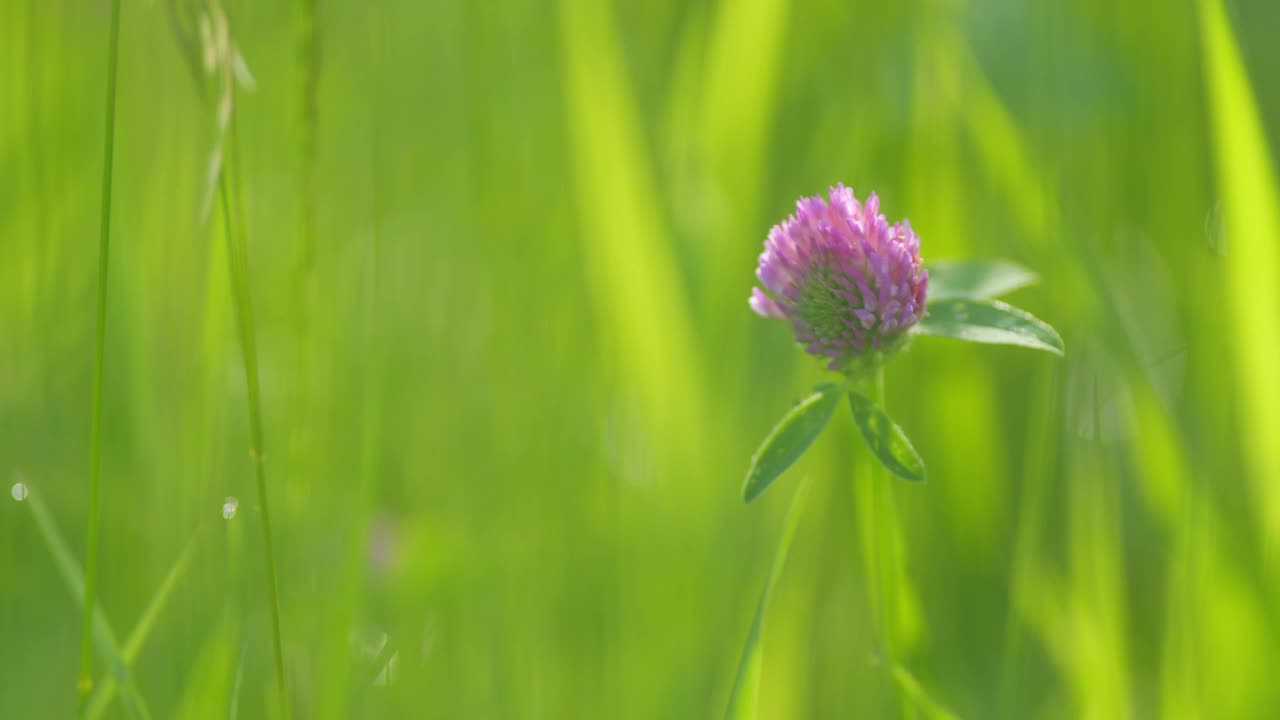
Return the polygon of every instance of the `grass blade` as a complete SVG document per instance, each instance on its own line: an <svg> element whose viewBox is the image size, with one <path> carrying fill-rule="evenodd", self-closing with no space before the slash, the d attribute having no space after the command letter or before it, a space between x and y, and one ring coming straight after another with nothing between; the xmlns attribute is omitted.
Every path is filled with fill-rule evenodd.
<svg viewBox="0 0 1280 720"><path fill-rule="evenodd" d="M1265 537L1269 562L1280 547L1280 444L1274 441L1280 434L1280 390L1275 381L1275 364L1280 355L1280 288L1274 280L1280 257L1280 191L1267 136L1242 55L1221 0L1199 0L1199 11L1205 78L1217 176L1226 240L1224 290L1227 301L1226 323L1233 331L1235 368L1243 391L1237 409L1244 455L1257 498L1256 507Z"/></svg>
<svg viewBox="0 0 1280 720"><path fill-rule="evenodd" d="M998 301L976 301L954 299L929 303L925 318L918 325L916 331L920 334L951 338L978 343L1012 345L1047 351L1062 356L1066 350L1062 339L1052 327L1025 311Z"/></svg>
<svg viewBox="0 0 1280 720"><path fill-rule="evenodd" d="M96 590L98 543L100 530L102 403L104 375L106 316L113 164L115 112L120 16L120 0L112 0L109 30L104 152L98 266L98 284L96 336L92 398L89 462L89 486L86 540L86 549L80 663L77 691L79 710L83 712L92 687L92 659L91 640L95 633L93 626Z"/></svg>
<svg viewBox="0 0 1280 720"><path fill-rule="evenodd" d="M726 207L708 211L716 230L696 245L704 267L714 267L733 258L743 258L738 239L756 232L750 221L759 210L763 183L759 182L769 166L770 134L782 107L779 103L787 56L788 29L793 12L790 0L729 0L708 5L712 13L705 32L700 101L697 106L701 123L694 131L698 150L706 160L706 183L724 194ZM731 274L707 273L708 297L721 297L729 292L728 283L737 281ZM744 68L751 68L751 82L740 82Z"/></svg>
<svg viewBox="0 0 1280 720"><path fill-rule="evenodd" d="M194 540L187 545L171 567L134 629L126 640L123 650L125 661L132 662L136 657L177 584L189 567L194 545Z"/></svg>
<svg viewBox="0 0 1280 720"><path fill-rule="evenodd" d="M228 253L228 262L241 335L241 347L247 388L251 449L257 483L268 578L268 592L272 622L275 671L282 717L289 718L288 693L283 655L278 584L267 488L256 342L249 285L242 198L240 193L238 139L233 118L231 140L237 193L235 233L232 229L232 217L226 169L222 172L219 185Z"/></svg>
<svg viewBox="0 0 1280 720"><path fill-rule="evenodd" d="M297 26L295 41L297 60L302 69L298 124L299 152L301 161L298 203L300 250L295 280L299 294L305 289L305 280L311 270L315 257L315 221L317 189L316 179L317 137L321 50L319 39L317 10L318 0L300 0L296 14Z"/></svg>
<svg viewBox="0 0 1280 720"><path fill-rule="evenodd" d="M570 154L582 231L581 250L587 271L591 302L619 365L618 371L639 409L649 432L667 441L676 456L700 463L705 454L694 440L705 425L698 339L670 237L643 130L643 116L632 94L612 3L561 1L558 6Z"/></svg>
<svg viewBox="0 0 1280 720"><path fill-rule="evenodd" d="M746 641L725 715L726 720L751 720L757 716L758 691L763 667L763 629L765 616L772 593L784 567L803 507L808 488L808 481L800 483L785 520L783 532L775 554L768 579L760 597L750 631Z"/></svg>
<svg viewBox="0 0 1280 720"><path fill-rule="evenodd" d="M784 472L795 463L814 441L830 419L840 398L841 387L829 383L815 387L815 392L798 403L783 417L766 438L754 455L744 483L743 496L745 502L751 502L762 493Z"/></svg>

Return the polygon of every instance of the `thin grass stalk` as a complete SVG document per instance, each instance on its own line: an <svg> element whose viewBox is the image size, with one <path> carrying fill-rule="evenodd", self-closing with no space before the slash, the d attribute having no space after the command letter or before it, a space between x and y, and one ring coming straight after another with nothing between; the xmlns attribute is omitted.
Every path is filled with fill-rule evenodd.
<svg viewBox="0 0 1280 720"><path fill-rule="evenodd" d="M243 616L242 590L243 584L243 529L239 521L234 516L226 521L226 546L227 546L225 575L227 585L234 589L224 609L224 627L232 628L236 636L235 641L239 649L235 674L227 700L227 720L236 720L239 714L246 646L238 620Z"/></svg>
<svg viewBox="0 0 1280 720"><path fill-rule="evenodd" d="M239 324L247 387L251 450L255 471L263 535L273 636L273 649L279 708L284 718L290 717L282 640L278 583L267 487L256 342L248 277L246 235L243 213L243 196L240 181L240 161L238 135L233 114L231 130L232 161L219 175L219 189L228 254L228 265ZM232 218L232 185L235 193L234 232ZM228 168L234 180L228 181Z"/></svg>
<svg viewBox="0 0 1280 720"><path fill-rule="evenodd" d="M309 297L313 280L316 251L316 172L320 62L318 15L320 0L298 0L295 13L296 27L295 48L301 83L298 101L299 166L298 171L298 250L292 274L292 288L293 313L296 320L295 376L298 380L290 397L296 432L301 439L300 451L306 453L311 446L316 428L314 423L303 423L314 417L308 393L308 380L312 375L314 322Z"/></svg>
<svg viewBox="0 0 1280 720"><path fill-rule="evenodd" d="M112 0L108 44L108 60L104 144L104 156L98 265L98 287L95 352L89 454L89 491L86 536L85 577L82 619L80 665L77 683L77 698L78 712L83 714L92 689L92 642L97 583L97 559L100 528L102 403L104 376L105 342L114 138L120 9L120 0Z"/></svg>
<svg viewBox="0 0 1280 720"><path fill-rule="evenodd" d="M312 323L308 301L308 296L315 261L316 229L316 172L320 51L318 32L318 0L299 0L297 7L296 60L300 68L301 84L299 96L298 134L299 140L298 253L292 279L293 300L298 327L297 364L296 377L302 379L293 398L297 418L311 417L306 396L306 379L310 377Z"/></svg>
<svg viewBox="0 0 1280 720"><path fill-rule="evenodd" d="M299 122L301 191L299 195L299 222L301 247L296 279L299 285L300 307L303 289L314 259L315 168L316 158L320 52L317 34L318 0L299 0L296 46L297 58L302 70Z"/></svg>
<svg viewBox="0 0 1280 720"><path fill-rule="evenodd" d="M876 593L875 605L878 610L876 620L883 666L890 671L896 664L890 617L893 607L893 593L886 566L888 559L885 554L892 552L892 535L893 529L890 516L883 512L888 504L888 479L882 463L871 457L871 478L874 502L872 538L874 543L874 569L875 579L872 590ZM885 408L884 375L883 366L878 366L871 381L872 401L881 408ZM891 683L896 703L896 684Z"/></svg>

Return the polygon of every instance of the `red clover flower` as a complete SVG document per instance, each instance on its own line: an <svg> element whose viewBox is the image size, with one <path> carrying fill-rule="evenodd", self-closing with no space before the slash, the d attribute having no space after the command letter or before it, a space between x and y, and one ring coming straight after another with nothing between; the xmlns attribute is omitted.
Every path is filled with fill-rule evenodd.
<svg viewBox="0 0 1280 720"><path fill-rule="evenodd" d="M765 289L754 287L749 306L760 315L790 321L796 338L809 353L829 359L828 368L854 374L874 367L880 359L901 348L911 328L924 316L928 279L919 254L920 240L906 220L890 225L879 211L879 198L872 192L863 205L843 183L829 189L826 201L819 195L798 200L795 213L771 229L756 274Z"/></svg>

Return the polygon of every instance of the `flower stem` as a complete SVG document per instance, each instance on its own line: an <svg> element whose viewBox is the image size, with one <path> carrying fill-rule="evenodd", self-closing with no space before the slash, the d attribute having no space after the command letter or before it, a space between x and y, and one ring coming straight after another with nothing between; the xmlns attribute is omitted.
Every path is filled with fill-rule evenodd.
<svg viewBox="0 0 1280 720"><path fill-rule="evenodd" d="M83 713L92 688L92 654L93 610L96 604L97 557L100 528L102 403L104 376L105 340L114 136L120 14L120 0L112 0L109 30L103 177L102 187L98 268L98 287L95 354L89 453L90 458L89 489L86 541L85 574L80 662L77 689L79 711Z"/></svg>
<svg viewBox="0 0 1280 720"><path fill-rule="evenodd" d="M890 559L887 555L892 552L892 518L885 510L889 500L887 482L884 466L873 456L870 462L873 505L872 539L874 552L873 581L872 590L877 594L873 603L877 611L877 631L885 665L891 667L894 661L889 617L892 611L892 589L889 574ZM877 367L870 381L872 399L878 407L884 408L884 372L882 367Z"/></svg>
<svg viewBox="0 0 1280 720"><path fill-rule="evenodd" d="M875 638L877 659L883 668L892 689L895 704L900 704L900 692L892 674L897 664L894 647L893 619L897 604L897 518L888 477L882 464L873 456L869 455L870 469L867 488L855 488L855 496L861 509L869 601ZM878 363L874 373L867 379L869 395L875 404L884 408L884 368Z"/></svg>
<svg viewBox="0 0 1280 720"><path fill-rule="evenodd" d="M278 584L266 478L259 378L256 354L256 342L249 286L243 205L239 172L239 147L235 120L233 115L231 131L232 164L219 175L219 186L228 254L228 264L241 335L241 346L246 376L251 452L255 468L268 578L268 591L272 621L274 662L281 717L288 718L288 698L282 640ZM227 176L229 168L233 174L236 201L234 233L232 224L231 193Z"/></svg>

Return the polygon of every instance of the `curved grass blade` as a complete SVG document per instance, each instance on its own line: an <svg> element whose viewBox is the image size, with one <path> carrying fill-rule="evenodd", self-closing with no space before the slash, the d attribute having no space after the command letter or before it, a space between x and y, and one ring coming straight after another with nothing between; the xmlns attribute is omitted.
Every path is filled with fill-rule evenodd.
<svg viewBox="0 0 1280 720"><path fill-rule="evenodd" d="M927 264L928 276L928 296L931 301L956 298L979 299L993 298L1036 283L1040 280L1037 273L1013 261L1001 259L982 259L978 260L936 260Z"/></svg>
<svg viewBox="0 0 1280 720"><path fill-rule="evenodd" d="M924 463L900 427L874 401L851 389L848 394L850 407L855 421L868 446L886 469L898 476L913 482L925 481L925 467Z"/></svg>
<svg viewBox="0 0 1280 720"><path fill-rule="evenodd" d="M792 502L785 521L783 533L776 551L768 579L757 604L757 608L738 668L725 715L726 720L753 720L757 714L758 690L762 674L763 652L762 641L764 618L773 590L785 564L803 507L808 488L808 481L801 483Z"/></svg>
<svg viewBox="0 0 1280 720"><path fill-rule="evenodd" d="M119 686L123 688L121 699L127 714L130 718L146 720L151 717L146 704L135 684L120 650L116 637L99 603L95 602L92 611L91 636L98 653ZM77 602L83 602L85 581L79 565L38 493L33 491L27 498L34 519L44 541L69 590Z"/></svg>
<svg viewBox="0 0 1280 720"><path fill-rule="evenodd" d="M960 299L951 299L929 303L926 315L916 327L917 333L981 343L1014 345L1047 351L1062 356L1066 350L1062 339L1052 327L1025 311L998 301L976 301Z"/></svg>
<svg viewBox="0 0 1280 720"><path fill-rule="evenodd" d="M82 612L80 665L77 683L77 699L79 711L83 713L92 687L92 646L98 635L94 628L96 610L97 564L101 517L101 456L103 413L104 372L107 314L114 145L121 6L120 0L112 0L108 41L107 80L103 174L101 195L97 285L96 340L94 357L89 447L88 507L86 521L86 546L81 606Z"/></svg>
<svg viewBox="0 0 1280 720"><path fill-rule="evenodd" d="M747 474L743 490L743 500L750 503L787 469L797 461L813 442L832 416L841 393L841 387L830 382L816 387L814 392L791 409L774 428L753 456L751 466Z"/></svg>

